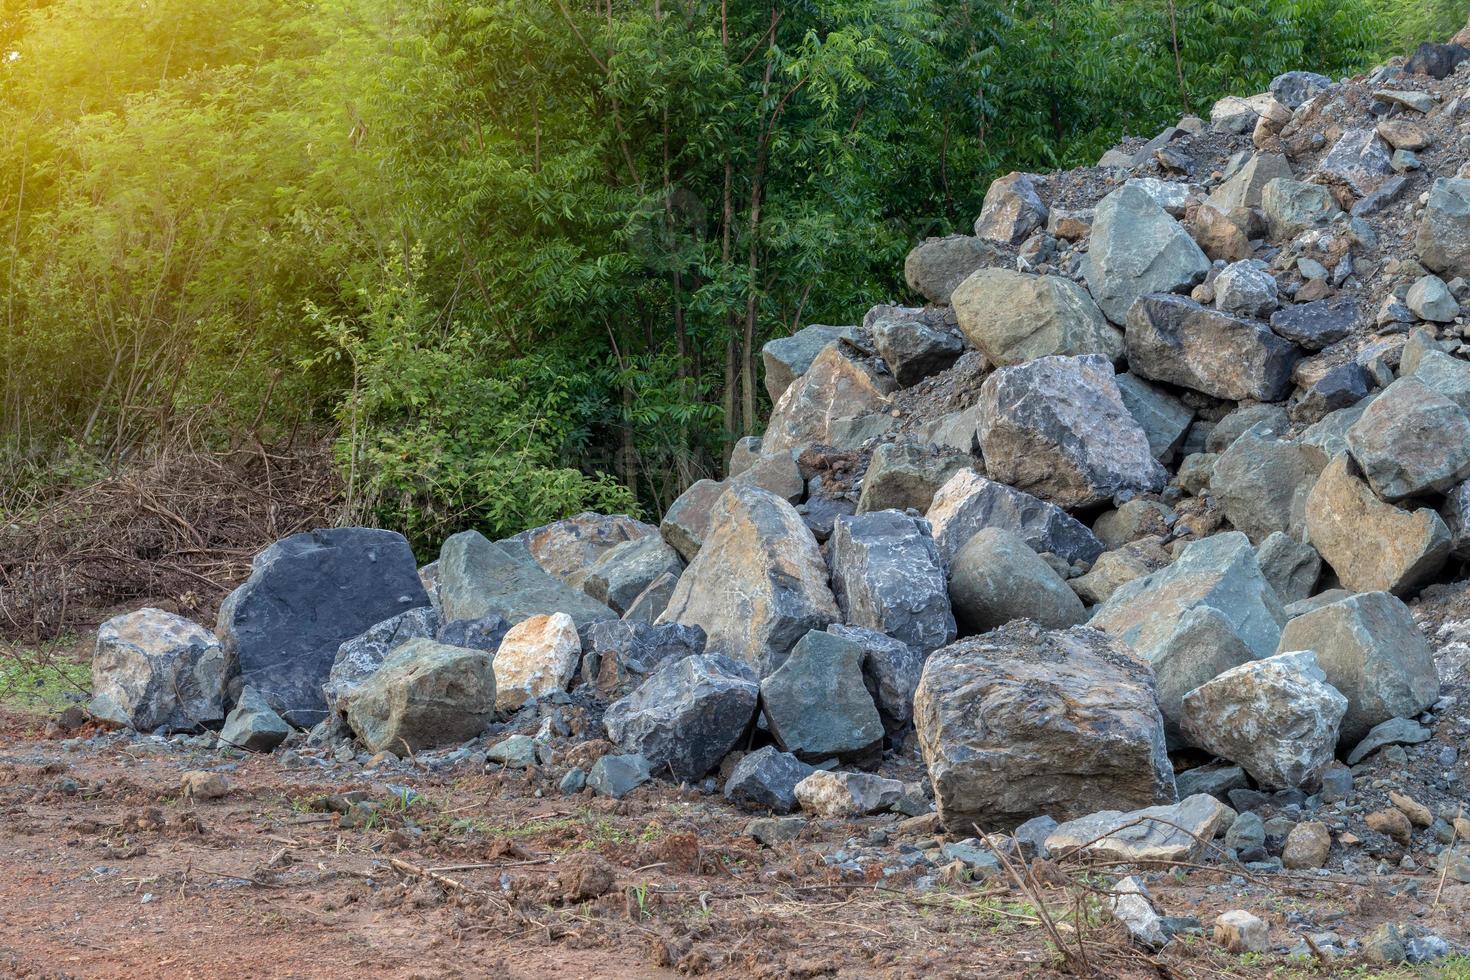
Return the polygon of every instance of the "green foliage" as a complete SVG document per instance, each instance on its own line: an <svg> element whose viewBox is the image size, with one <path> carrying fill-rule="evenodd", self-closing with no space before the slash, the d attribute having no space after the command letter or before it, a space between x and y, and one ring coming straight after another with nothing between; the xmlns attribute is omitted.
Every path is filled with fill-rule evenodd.
<svg viewBox="0 0 1470 980"><path fill-rule="evenodd" d="M1386 34L1381 17L1406 0L844 0L817 4L731 0L193 0L0 0L0 181L0 481L88 453L109 461L184 424L222 443L335 424L353 517L402 528L421 546L470 523L498 535L586 508L657 512L694 479L720 472L731 438L760 427L759 345L808 322L855 322L870 304L906 298L897 270L915 240L968 227L997 173L1087 164L1126 132L1147 133L1224 93L1260 89L1275 71L1302 66L1333 73L1369 65Z"/></svg>

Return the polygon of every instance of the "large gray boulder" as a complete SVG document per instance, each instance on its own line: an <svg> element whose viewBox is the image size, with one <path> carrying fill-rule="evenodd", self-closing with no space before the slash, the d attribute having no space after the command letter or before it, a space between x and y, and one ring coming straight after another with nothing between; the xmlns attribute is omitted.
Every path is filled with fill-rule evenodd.
<svg viewBox="0 0 1470 980"><path fill-rule="evenodd" d="M1363 475L1375 492L1387 501L1396 501L1434 491L1444 492L1470 476L1470 418L1458 404L1412 377L1396 379L1374 400L1346 433L1347 446Z"/></svg>
<svg viewBox="0 0 1470 980"><path fill-rule="evenodd" d="M767 342L761 349L766 389L773 404L779 401L782 395L793 382L808 371L818 354L830 344L842 337L850 337L855 334L854 327L834 326L813 324L805 327L790 336L777 338Z"/></svg>
<svg viewBox="0 0 1470 980"><path fill-rule="evenodd" d="M1406 605L1388 592L1369 592L1347 597L1296 617L1287 624L1280 642L1280 651L1312 650L1329 684L1347 698L1348 706L1340 726L1339 745L1350 749L1376 725L1393 718L1414 717L1438 699L1440 682L1430 649Z"/></svg>
<svg viewBox="0 0 1470 980"><path fill-rule="evenodd" d="M1263 574L1276 592L1284 606L1310 597L1314 592L1321 573L1321 559L1315 548L1280 530L1266 536L1257 547L1258 562Z"/></svg>
<svg viewBox="0 0 1470 980"><path fill-rule="evenodd" d="M1330 183L1344 185L1359 197L1369 194L1393 171L1390 165L1391 150L1372 126L1345 130L1315 171Z"/></svg>
<svg viewBox="0 0 1470 980"><path fill-rule="evenodd" d="M882 444L875 449L867 470L864 475L856 512L860 514L889 509L927 511L931 505L936 491L958 471L970 468L975 460L967 453L932 448L906 441Z"/></svg>
<svg viewBox="0 0 1470 980"><path fill-rule="evenodd" d="M1084 621L1087 614L1080 599L1052 567L1040 558L1016 532L1002 528L989 528L977 532L959 551L951 564L949 588L956 618L965 635L980 634L1017 619L1031 620L1048 629L1064 629Z"/></svg>
<svg viewBox="0 0 1470 980"><path fill-rule="evenodd" d="M380 668L343 698L345 719L369 752L391 751L399 754L463 742L481 733L495 719L496 683L490 652L449 646L423 638L410 640L392 652Z"/></svg>
<svg viewBox="0 0 1470 980"><path fill-rule="evenodd" d="M622 753L642 755L654 775L669 774L676 781L692 782L705 776L740 742L755 714L760 691L751 668L721 655L697 655L675 660L654 673L632 694L610 705L603 718L610 738Z"/></svg>
<svg viewBox="0 0 1470 980"><path fill-rule="evenodd" d="M1032 175L1018 172L1012 172L992 182L987 190L980 214L975 223L975 233L978 238L1014 245L1022 243L1037 229L1045 227L1049 212L1041 198Z"/></svg>
<svg viewBox="0 0 1470 980"><path fill-rule="evenodd" d="M757 487L735 484L723 495L715 507L705 545L682 576L659 622L702 626L708 637L708 650L747 662L763 677L778 668L800 638L841 618L829 586L827 568L813 536L795 509L784 500Z"/></svg>
<svg viewBox="0 0 1470 980"><path fill-rule="evenodd" d="M1276 178L1290 179L1294 176L1289 163L1284 155L1277 153L1258 153L1253 156L1210 194L1205 203L1247 230L1251 219L1246 212L1260 207L1265 186Z"/></svg>
<svg viewBox="0 0 1470 980"><path fill-rule="evenodd" d="M496 544L513 556L518 548L523 548L539 566L555 578L575 587L581 588L589 570L603 554L629 541L658 537L658 529L626 515L605 515L592 512L585 512L539 527L527 530Z"/></svg>
<svg viewBox="0 0 1470 980"><path fill-rule="evenodd" d="M1470 276L1470 179L1456 178L1438 178L1432 184L1415 241L1416 251L1420 261L1427 268L1448 278Z"/></svg>
<svg viewBox="0 0 1470 980"><path fill-rule="evenodd" d="M1179 223L1167 214L1144 190L1127 185L1109 194L1097 205L1085 271L1088 288L1105 316L1114 324L1123 325L1135 300L1142 295L1186 290L1201 281L1210 270L1210 261Z"/></svg>
<svg viewBox="0 0 1470 980"><path fill-rule="evenodd" d="M801 761L795 756L768 745L742 757L732 770L722 791L725 798L736 805L749 810L766 810L779 814L789 813L798 808L799 804L795 794L795 786L815 771L813 767Z"/></svg>
<svg viewBox="0 0 1470 980"><path fill-rule="evenodd" d="M1243 532L1255 543L1260 543L1273 533L1289 531L1302 525L1308 496L1321 468L1317 456L1294 441L1277 437L1266 425L1257 425L1236 438L1214 463L1210 484L1215 498L1234 527Z"/></svg>
<svg viewBox="0 0 1470 980"><path fill-rule="evenodd" d="M1269 85L1269 91L1283 104L1293 110L1322 92L1332 87L1333 83L1329 77L1309 71L1294 70L1277 75Z"/></svg>
<svg viewBox="0 0 1470 980"><path fill-rule="evenodd" d="M871 318L868 328L872 336L874 346L899 384L904 387L915 385L925 378L950 368L965 350L964 343L951 326L928 314L926 310L911 311L893 307L882 307L886 312Z"/></svg>
<svg viewBox="0 0 1470 980"><path fill-rule="evenodd" d="M1306 508L1306 536L1345 587L1354 591L1388 591L1400 596L1411 593L1433 577L1446 562L1452 546L1451 535L1442 518L1431 509L1405 510L1377 498L1348 454L1343 452L1327 464L1308 497Z"/></svg>
<svg viewBox="0 0 1470 980"><path fill-rule="evenodd" d="M341 643L322 689L329 713L340 714L342 699L381 667L392 651L412 639L434 639L440 628L440 616L431 606L412 609L372 626L359 635ZM470 644L459 643L453 645L466 646Z"/></svg>
<svg viewBox="0 0 1470 980"><path fill-rule="evenodd" d="M667 663L704 653L707 637L700 627L677 624L651 625L645 622L622 620L594 624L585 630L581 668L582 677L604 700L613 701L630 694Z"/></svg>
<svg viewBox="0 0 1470 980"><path fill-rule="evenodd" d="M1342 214L1328 189L1321 185L1283 178L1277 178L1267 182L1262 195L1261 205L1272 240L1285 243L1307 230L1326 227Z"/></svg>
<svg viewBox="0 0 1470 980"><path fill-rule="evenodd" d="M946 647L929 657L915 699L915 725L941 820L951 833L973 834L975 825L987 831L1011 828L1041 814L1067 821L1109 807L1130 808L1175 800L1175 787L1150 670L1119 643L1086 626L1053 632L1023 621Z"/></svg>
<svg viewBox="0 0 1470 980"><path fill-rule="evenodd" d="M1224 312L1244 317L1264 318L1269 316L1279 305L1277 282L1264 263L1258 260L1244 260L1231 263L1214 279L1215 307Z"/></svg>
<svg viewBox="0 0 1470 980"><path fill-rule="evenodd" d="M701 479L690 485L668 508L660 525L660 535L687 562L693 561L698 553L709 530L710 516L716 503L730 485L727 481Z"/></svg>
<svg viewBox="0 0 1470 980"><path fill-rule="evenodd" d="M572 617L579 626L617 617L615 612L583 591L554 577L533 560L513 555L500 544L490 541L478 532L471 530L452 535L443 543L440 555L440 594L444 621L478 619L495 614L514 624L535 616L563 612Z"/></svg>
<svg viewBox="0 0 1470 980"><path fill-rule="evenodd" d="M1265 324L1214 310L1181 296L1160 294L1141 297L1128 315L1126 338L1129 365L1132 372L1152 380L1167 382L1227 400L1277 401L1285 398L1292 389L1292 372L1300 355L1295 345L1272 332Z"/></svg>
<svg viewBox="0 0 1470 980"><path fill-rule="evenodd" d="M190 621L155 608L144 608L108 619L99 629L91 665L92 697L88 711L97 719L145 733L160 728L191 731L225 717L226 658L214 633Z"/></svg>
<svg viewBox="0 0 1470 980"><path fill-rule="evenodd" d="M865 684L875 703L887 729L891 732L905 729L912 716L913 697L929 652L912 646L878 631L862 627L833 624L825 632L858 645L863 651L862 670Z"/></svg>
<svg viewBox="0 0 1470 980"><path fill-rule="evenodd" d="M1432 350L1423 352L1412 373L1413 380L1452 400L1464 410L1470 413L1470 363L1440 350Z"/></svg>
<svg viewBox="0 0 1470 980"><path fill-rule="evenodd" d="M867 758L881 748L884 732L882 721L863 677L864 648L856 642L836 635L813 630L801 639L783 664L760 683L760 695L764 715L773 737L782 749L808 761Z"/></svg>
<svg viewBox="0 0 1470 980"><path fill-rule="evenodd" d="M217 630L233 694L247 684L254 687L284 719L300 727L310 727L325 718L326 704L322 689L341 645L372 626L409 609L430 605L407 540L393 531L348 527L298 533L273 544L253 558L251 576L227 597L219 610Z"/></svg>
<svg viewBox="0 0 1470 980"><path fill-rule="evenodd" d="M1143 430L1154 457L1165 464L1172 460L1177 450L1183 442L1194 419L1194 411L1171 394L1130 372L1117 375L1115 381L1124 405Z"/></svg>
<svg viewBox="0 0 1470 980"><path fill-rule="evenodd" d="M976 271L1000 261L1000 257L992 244L984 239L963 235L950 235L944 237L928 238L910 251L903 265L906 285L931 303L948 304L956 287Z"/></svg>
<svg viewBox="0 0 1470 980"><path fill-rule="evenodd" d="M1301 787L1314 790L1326 768L1333 762L1341 723L1349 701L1328 683L1312 651L1294 651L1243 664L1225 672L1185 695L1182 705L1181 726L1187 740L1195 746L1243 767L1261 788L1273 790Z"/></svg>
<svg viewBox="0 0 1470 980"><path fill-rule="evenodd" d="M1154 457L1144 432L1124 405L1109 360L1096 354L1079 357L1047 357L995 371L981 386L979 437L989 473L997 480L1065 508L1084 507L1105 501L1118 494L1161 490L1169 476Z"/></svg>
<svg viewBox="0 0 1470 980"><path fill-rule="evenodd" d="M878 373L869 363L849 356L839 343L823 349L812 363L810 369L788 387L775 404L762 443L763 453L768 454L820 444L841 448L854 448L871 436L881 433L892 420L886 415L895 386L892 376Z"/></svg>
<svg viewBox="0 0 1470 980"><path fill-rule="evenodd" d="M652 582L665 574L681 575L685 564L678 552L659 535L655 534L627 541L603 553L589 569L583 583L583 590L594 599L622 615Z"/></svg>
<svg viewBox="0 0 1470 980"><path fill-rule="evenodd" d="M828 550L833 592L845 624L872 628L927 652L952 642L957 632L945 580L944 568L927 521L892 509L836 519Z"/></svg>
<svg viewBox="0 0 1470 980"><path fill-rule="evenodd" d="M252 752L270 752L287 739L293 730L252 687L244 687L236 705L229 713L219 734L219 741L224 745Z"/></svg>
<svg viewBox="0 0 1470 980"><path fill-rule="evenodd" d="M1035 552L1055 554L1069 563L1094 561L1105 549L1092 530L1055 505L966 469L956 473L937 491L926 515L941 555L948 563L970 538L981 529L992 527L1008 529L1017 532Z"/></svg>
<svg viewBox="0 0 1470 980"><path fill-rule="evenodd" d="M1191 542L1170 566L1121 586L1095 611L1088 625L1117 637L1152 666L1157 679L1158 701L1172 739L1177 739L1182 696L1226 670L1275 653L1286 617L1279 598L1263 575L1248 539L1241 532L1227 532Z"/></svg>
<svg viewBox="0 0 1470 980"><path fill-rule="evenodd" d="M970 276L954 291L952 302L959 326L971 343L994 365L1012 365L1049 355L1100 354L1115 362L1122 357L1124 340L1120 331L1108 323L1087 291L1073 281L1059 276L1029 274L1002 268L984 268Z"/></svg>

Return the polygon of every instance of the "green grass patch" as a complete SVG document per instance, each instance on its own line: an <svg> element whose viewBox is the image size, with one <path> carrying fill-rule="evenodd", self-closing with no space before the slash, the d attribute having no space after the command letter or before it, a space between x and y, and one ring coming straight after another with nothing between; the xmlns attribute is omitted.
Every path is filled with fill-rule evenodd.
<svg viewBox="0 0 1470 980"><path fill-rule="evenodd" d="M0 706L29 713L43 714L61 710L74 702L77 694L87 694L90 689L90 665L79 661L69 650L75 646L75 637L65 637L39 646L0 645Z"/></svg>

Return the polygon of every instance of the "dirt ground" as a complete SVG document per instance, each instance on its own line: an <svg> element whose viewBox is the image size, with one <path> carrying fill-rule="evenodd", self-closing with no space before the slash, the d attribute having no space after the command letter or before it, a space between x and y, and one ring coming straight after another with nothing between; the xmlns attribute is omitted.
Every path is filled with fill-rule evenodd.
<svg viewBox="0 0 1470 980"><path fill-rule="evenodd" d="M1156 955L1131 947L1091 890L1117 875L1032 862L1026 892L1006 878L973 881L941 873L919 886L920 869L858 877L824 861L824 856L871 846L897 854L935 835L891 815L852 822L810 820L798 840L766 849L744 833L751 816L696 790L647 785L621 800L558 794L556 769L424 772L407 765L386 775L349 763L290 771L273 755L229 761L210 751L150 739L118 740L100 749L17 733L32 726L11 724L0 743L0 977L136 977L670 977L678 975L761 977L1050 977L1071 970L1109 977L1338 976L1354 962L1228 954L1205 937L1179 940ZM1434 872L1358 877L1282 874L1259 878L1223 868L1180 868L1152 871L1149 886L1162 912L1211 922L1223 910L1245 907L1266 919L1279 946L1328 929L1357 937L1381 921L1412 921L1455 941L1463 940L1470 911L1470 886L1449 882L1435 904ZM185 771L220 770L234 788L219 800L188 799L179 790ZM354 828L329 809L355 790L383 804L374 820ZM1359 976L1470 976L1462 960L1439 965ZM1070 959L1058 954L1037 904L1051 917Z"/></svg>

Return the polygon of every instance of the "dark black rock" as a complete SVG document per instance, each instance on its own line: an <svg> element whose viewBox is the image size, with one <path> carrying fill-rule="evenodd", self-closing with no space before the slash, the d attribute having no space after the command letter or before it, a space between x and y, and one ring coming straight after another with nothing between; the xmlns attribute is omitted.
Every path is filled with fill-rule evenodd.
<svg viewBox="0 0 1470 980"><path fill-rule="evenodd" d="M322 689L341 645L376 624L408 610L429 605L412 551L403 536L391 531L365 528L336 528L300 533L277 542L255 557L250 578L226 599L219 612L217 631L224 652L234 698L246 683L256 688L271 708L293 725L310 728L326 716L326 704Z"/></svg>
<svg viewBox="0 0 1470 980"><path fill-rule="evenodd" d="M583 632L582 678L606 700L615 700L633 692L649 677L667 663L704 652L707 638L704 629L695 625L669 624L655 626L636 621L616 620L593 624Z"/></svg>
<svg viewBox="0 0 1470 980"><path fill-rule="evenodd" d="M471 649L495 652L506 634L511 629L511 624L499 615L492 614L478 619L456 620L445 623L440 627L435 638L439 643Z"/></svg>
<svg viewBox="0 0 1470 980"><path fill-rule="evenodd" d="M1272 315L1270 325L1273 332L1309 351L1320 350L1346 337L1351 331L1359 315L1357 301L1350 296L1341 295L1326 299L1282 308Z"/></svg>
<svg viewBox="0 0 1470 980"><path fill-rule="evenodd" d="M1304 424L1312 424L1320 420L1333 411L1355 405L1368 394L1367 378L1361 365L1353 361L1348 361L1329 370L1311 384L1297 391L1290 410L1293 419Z"/></svg>
<svg viewBox="0 0 1470 980"><path fill-rule="evenodd" d="M755 714L760 690L752 670L746 665L720 654L685 657L667 665L643 683L634 693L610 705L603 719L610 738L623 752L643 755L653 773L670 775L676 780L691 782L704 776L740 742Z"/></svg>
<svg viewBox="0 0 1470 980"><path fill-rule="evenodd" d="M812 767L773 746L767 746L744 756L734 768L724 787L724 796L731 802L746 809L767 810L781 814L790 813L799 806L794 791L796 784L816 770Z"/></svg>
<svg viewBox="0 0 1470 980"><path fill-rule="evenodd" d="M1458 65L1470 58L1470 51L1458 44L1423 42L1406 61L1405 70L1411 74L1427 75L1436 79L1442 79L1453 73Z"/></svg>

